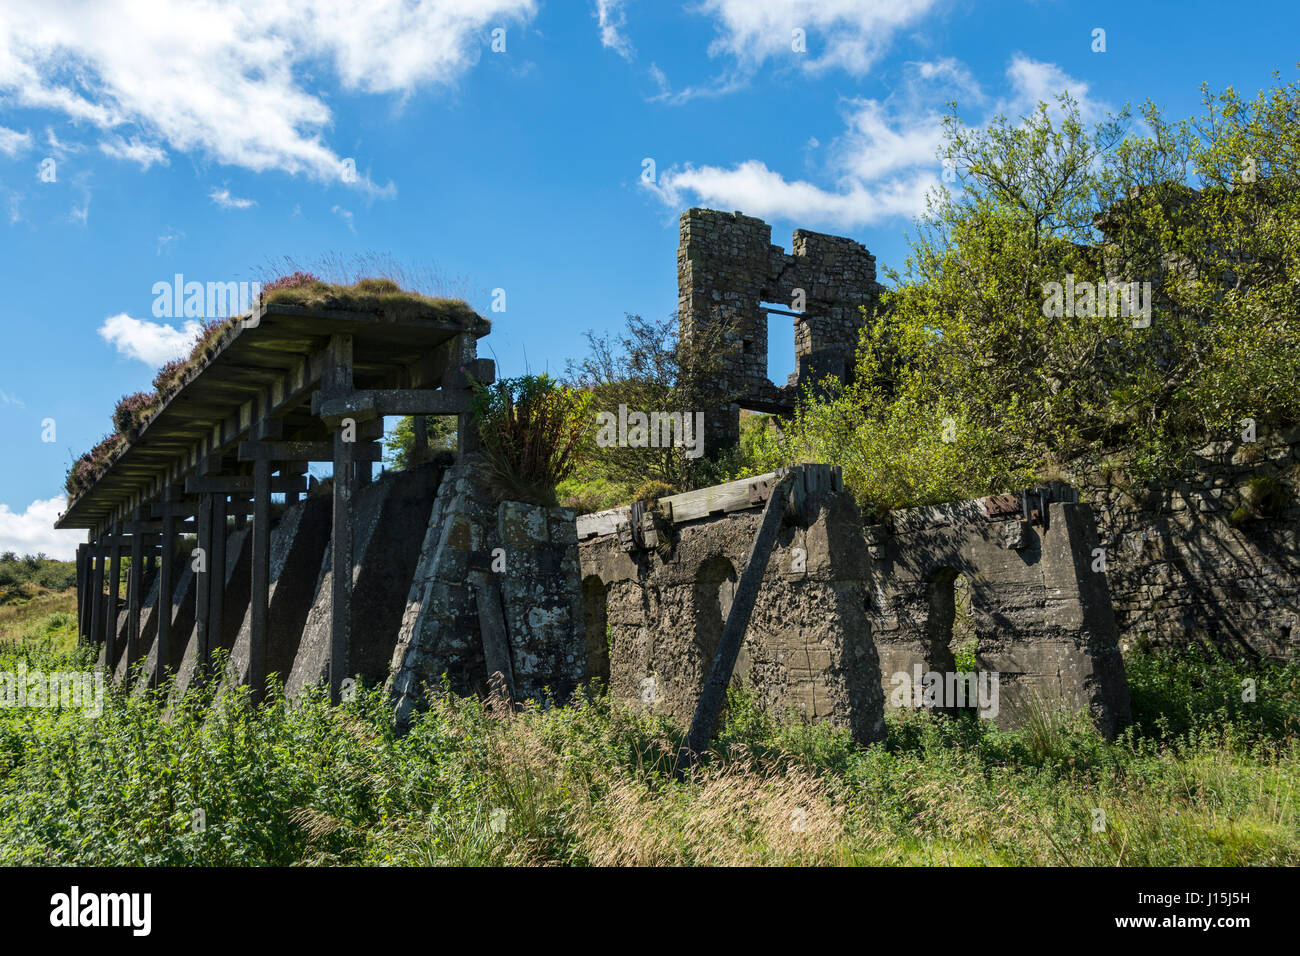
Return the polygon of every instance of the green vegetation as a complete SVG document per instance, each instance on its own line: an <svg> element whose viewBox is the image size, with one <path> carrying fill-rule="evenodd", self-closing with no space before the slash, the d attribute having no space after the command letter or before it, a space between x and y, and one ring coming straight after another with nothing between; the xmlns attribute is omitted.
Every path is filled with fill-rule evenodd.
<svg viewBox="0 0 1300 956"><path fill-rule="evenodd" d="M970 129L950 114L942 154L961 188L933 193L903 270L886 273L893 284L862 333L853 384L810 388L790 420L747 427L739 446L711 456L684 479L702 484L808 461L838 464L863 508L875 512L1007 491L1045 480L1106 471L1138 483L1179 475L1191 451L1208 440L1236 439L1247 417L1263 428L1300 422L1300 163L1300 84L1278 82L1249 101L1230 88L1217 96L1205 91L1203 116L1175 123L1147 103L1136 125L1128 110L1088 126L1068 96L1019 118L997 117L986 129ZM634 327L621 341L625 362L605 340L588 361L620 395L633 378L654 394L668 396L672 364L644 359L673 351L648 349ZM1235 518L1265 516L1278 505L1277 492L1261 490ZM636 463L640 475L621 479L625 493L646 477L683 487L677 474ZM582 476L618 483L613 456L602 454ZM1106 284L1111 277L1125 282L1125 296ZM1126 299L1129 282L1139 283L1137 297Z"/></svg>
<svg viewBox="0 0 1300 956"><path fill-rule="evenodd" d="M19 556L13 552L5 552L0 557L0 607L24 605L48 592L62 592L76 585L76 563L51 559L42 554Z"/></svg>
<svg viewBox="0 0 1300 956"><path fill-rule="evenodd" d="M109 693L98 718L79 711L0 709L0 865L527 864L1295 865L1300 862L1300 737L1300 665L1251 667L1190 652L1173 656L1139 655L1128 664L1137 725L1109 744L1082 718L1038 716L1025 731L1001 733L984 720L919 712L889 717L887 744L863 748L832 727L774 720L734 693L714 752L693 779L679 785L670 773L682 730L664 720L634 713L603 695L584 695L568 706L509 716L476 699L441 696L403 739L395 737L381 692L370 690L338 709L313 696L292 706L277 696L257 707L241 692L216 705L200 693L166 717L154 699ZM0 644L0 671L81 669L90 665L87 654L57 649L47 634L67 632L64 626L36 620L21 645ZM1244 678L1256 680L1257 702L1241 702ZM1106 830L1092 833L1093 809L1105 810Z"/></svg>
<svg viewBox="0 0 1300 956"><path fill-rule="evenodd" d="M633 412L670 412L711 407L722 398L715 385L719 360L721 328L691 343L680 340L675 316L657 321L627 314L625 329L617 335L586 333L590 353L580 361L567 363L566 381L590 395L589 412L591 423L584 433L584 453L572 478L561 486L558 492L565 503L583 514L640 499L635 497L643 484L651 482L674 493L712 483L715 473L708 461L689 459L681 447L595 447L596 417L601 411L617 416L621 405Z"/></svg>
<svg viewBox="0 0 1300 956"><path fill-rule="evenodd" d="M415 425L413 416L405 416L398 420L384 442L385 466L391 470L404 470L412 464L415 443ZM452 416L426 416L426 440L428 453L455 452L457 433L457 419Z"/></svg>
<svg viewBox="0 0 1300 956"><path fill-rule="evenodd" d="M586 393L561 384L544 374L499 380L489 385L474 383L473 413L498 492L502 497L546 505L557 504L557 486L572 474L583 454L590 396Z"/></svg>

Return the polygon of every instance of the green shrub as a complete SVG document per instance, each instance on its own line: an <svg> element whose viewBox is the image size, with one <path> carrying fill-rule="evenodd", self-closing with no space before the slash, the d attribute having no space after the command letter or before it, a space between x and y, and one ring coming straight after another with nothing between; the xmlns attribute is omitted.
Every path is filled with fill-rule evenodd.
<svg viewBox="0 0 1300 956"><path fill-rule="evenodd" d="M499 496L546 505L557 504L556 486L572 474L580 461L587 435L589 394L563 385L544 374L500 380L490 385L474 384L473 412L485 453L491 465Z"/></svg>

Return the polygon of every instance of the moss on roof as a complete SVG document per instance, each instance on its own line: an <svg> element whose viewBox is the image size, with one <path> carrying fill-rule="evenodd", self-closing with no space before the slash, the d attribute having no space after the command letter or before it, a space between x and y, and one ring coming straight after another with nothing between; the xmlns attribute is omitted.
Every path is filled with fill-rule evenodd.
<svg viewBox="0 0 1300 956"><path fill-rule="evenodd" d="M430 297L402 290L398 284L388 279L362 279L352 285L339 285L317 281L275 289L263 295L263 303L289 305L316 309L378 312L388 317L403 320L431 319L472 325L479 317L467 303L458 299Z"/></svg>
<svg viewBox="0 0 1300 956"><path fill-rule="evenodd" d="M297 272L266 284L261 297L261 303L297 306L309 309L379 313L388 318L401 321L432 320L457 323L469 328L484 320L463 300L431 297L403 290L398 283L386 278L363 278L351 285L325 283L310 273ZM73 463L64 482L70 503L103 476L122 449L195 374L220 352L227 338L244 318L240 315L217 321L203 321L189 358L167 363L154 379L155 391L123 397L113 412L114 431Z"/></svg>

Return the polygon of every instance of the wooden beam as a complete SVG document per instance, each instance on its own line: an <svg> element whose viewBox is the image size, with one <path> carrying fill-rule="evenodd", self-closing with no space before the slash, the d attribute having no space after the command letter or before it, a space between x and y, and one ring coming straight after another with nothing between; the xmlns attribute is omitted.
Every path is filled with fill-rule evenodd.
<svg viewBox="0 0 1300 956"><path fill-rule="evenodd" d="M317 462L332 461L334 457L334 446L329 442L282 441L278 442L239 442L238 453L240 461L300 461ZM382 461L382 447L372 442L356 441L347 443L354 446L353 460Z"/></svg>
<svg viewBox="0 0 1300 956"><path fill-rule="evenodd" d="M175 519L167 508L167 514L163 519L161 532L158 598L155 613L157 621L155 644L155 669L152 682L155 688L161 686L169 669L173 666L171 656L171 630L173 603L173 587L172 574L175 562ZM172 486L166 484L162 490L164 507L169 504L172 496Z"/></svg>
<svg viewBox="0 0 1300 956"><path fill-rule="evenodd" d="M248 680L255 698L259 698L264 689L269 612L270 522L270 460L258 459L254 466L254 481L250 607L250 635Z"/></svg>
<svg viewBox="0 0 1300 956"><path fill-rule="evenodd" d="M201 680L206 680L211 662L212 647L209 626L210 581L212 564L211 496L201 496L198 510L198 546L201 558L200 568L195 577L196 596L195 609L195 623L197 635L197 665Z"/></svg>
<svg viewBox="0 0 1300 956"><path fill-rule="evenodd" d="M143 536L135 533L131 539L131 551L128 588L128 616L125 653L128 671L138 651L142 597L141 590L144 582L143 569ZM135 513L138 520L139 509Z"/></svg>
<svg viewBox="0 0 1300 956"><path fill-rule="evenodd" d="M254 476L209 476L207 477L190 477L185 479L184 486L186 494L209 493L226 495L233 494L251 495L254 491ZM271 482L270 493L295 493L305 491L307 486L304 479L292 477L272 477Z"/></svg>
<svg viewBox="0 0 1300 956"><path fill-rule="evenodd" d="M331 637L328 671L331 702L337 704L341 699L343 681L349 676L350 658L350 630L353 563L353 498L355 442L344 441L344 428L340 426L335 430L333 465L333 495Z"/></svg>
<svg viewBox="0 0 1300 956"><path fill-rule="evenodd" d="M508 635L502 607L500 587L495 574L482 571L470 572L469 581L474 592L484 659L490 688L495 689L499 682L500 690L507 695L508 702L513 703L516 698Z"/></svg>
<svg viewBox="0 0 1300 956"><path fill-rule="evenodd" d="M210 533L212 548L210 557L209 608L209 632L211 643L214 648L220 644L223 638L224 618L224 596L226 576L226 533L227 499L224 494L212 495L211 506L211 529Z"/></svg>
<svg viewBox="0 0 1300 956"><path fill-rule="evenodd" d="M122 538L120 522L113 523L113 533L110 545L109 594L104 633L106 668L111 678L114 671L114 660L116 652L116 636L118 612L118 603L120 596L120 580L121 546Z"/></svg>
<svg viewBox="0 0 1300 956"><path fill-rule="evenodd" d="M675 769L675 776L682 777L687 769L696 763L711 741L749 621L772 550L783 522L791 484L802 476L795 470L781 475L768 500L745 567L741 574L710 671L693 717L689 732L679 751Z"/></svg>
<svg viewBox="0 0 1300 956"><path fill-rule="evenodd" d="M312 412L331 424L347 416L359 421L385 416L408 415L456 415L468 413L470 408L470 396L467 392L427 389L391 389L383 390L355 391L340 395L328 395L318 392L313 395Z"/></svg>
<svg viewBox="0 0 1300 956"><path fill-rule="evenodd" d="M76 559L77 616L77 630L78 646L87 643L88 629L87 615L89 607L88 601L90 576L89 569L89 544L82 543L77 546Z"/></svg>
<svg viewBox="0 0 1300 956"><path fill-rule="evenodd" d="M97 643L101 641L103 636L103 627L102 623L103 611L104 556L105 552L102 544L97 537L92 546L92 566L90 596L90 618L89 639L91 643Z"/></svg>

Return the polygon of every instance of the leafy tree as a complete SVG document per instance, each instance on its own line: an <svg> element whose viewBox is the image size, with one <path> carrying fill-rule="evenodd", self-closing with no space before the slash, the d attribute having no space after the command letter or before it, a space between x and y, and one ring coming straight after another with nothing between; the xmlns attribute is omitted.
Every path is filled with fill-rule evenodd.
<svg viewBox="0 0 1300 956"><path fill-rule="evenodd" d="M413 416L404 416L397 421L392 431L385 439L385 464L391 470L404 470L412 465L415 442L415 425ZM457 434L457 419L453 416L426 416L426 437L427 449L430 454L439 451L455 451Z"/></svg>
<svg viewBox="0 0 1300 956"><path fill-rule="evenodd" d="M679 340L676 315L657 321L628 313L624 331L616 335L586 332L590 353L579 362L570 361L566 368L566 380L592 394L592 436L594 440L596 414L603 411L618 414L620 404L630 411L689 412L710 408L721 399L716 385L721 329L699 336L699 341L688 344ZM594 442L581 474L584 481L606 482L630 492L643 483L652 480L677 491L697 487L700 461L688 458L683 447L594 447Z"/></svg>
<svg viewBox="0 0 1300 956"><path fill-rule="evenodd" d="M1081 469L1118 449L1128 458L1133 477L1150 478L1176 471L1190 450L1210 439L1235 438L1245 417L1264 425L1300 419L1300 169L1300 86L1280 85L1247 102L1231 89L1216 96L1204 91L1205 116L1193 122L1168 122L1152 104L1141 108L1144 131L1135 132L1127 109L1089 127L1067 95L1014 121L1000 115L985 129L967 129L952 112L946 119L943 155L959 173L960 191L933 194L902 273L888 272L895 285L863 331L854 384L807 400L784 430L775 458L840 462L864 501L883 507L1010 489L1029 480Z"/></svg>

